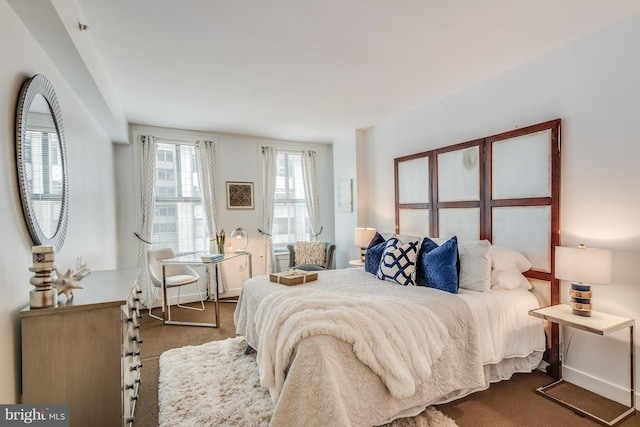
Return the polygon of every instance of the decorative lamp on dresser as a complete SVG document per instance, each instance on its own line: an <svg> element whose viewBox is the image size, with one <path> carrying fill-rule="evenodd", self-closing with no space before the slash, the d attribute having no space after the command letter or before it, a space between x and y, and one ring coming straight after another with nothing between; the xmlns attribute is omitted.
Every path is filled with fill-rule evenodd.
<svg viewBox="0 0 640 427"><path fill-rule="evenodd" d="M137 269L125 270L94 271L79 282L84 289L75 289L70 300L64 295L58 296L58 306L46 308L26 308L21 311L22 345L22 404L69 404L70 426L129 426L133 424L135 407L141 378L140 347L141 342L139 325L140 309L139 303L140 291L136 285Z"/></svg>

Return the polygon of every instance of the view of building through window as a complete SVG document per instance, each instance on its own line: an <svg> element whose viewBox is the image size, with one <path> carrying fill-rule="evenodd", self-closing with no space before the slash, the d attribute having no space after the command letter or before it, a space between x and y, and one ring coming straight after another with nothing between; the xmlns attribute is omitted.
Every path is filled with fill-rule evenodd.
<svg viewBox="0 0 640 427"><path fill-rule="evenodd" d="M156 169L155 206L152 240L154 248L172 248L177 255L182 254L209 250L208 237L203 209L195 156L194 145L164 142L159 142L157 148Z"/></svg>
<svg viewBox="0 0 640 427"><path fill-rule="evenodd" d="M39 221L39 225L45 236L53 236L57 228L60 215L63 183L62 162L58 136L52 123L50 128L44 127L40 129L35 127L26 131L24 148L23 153L27 184L29 195L34 212ZM50 219L50 221L43 220Z"/></svg>
<svg viewBox="0 0 640 427"><path fill-rule="evenodd" d="M302 159L300 153L288 152L279 152L277 159L277 172L272 235L273 247L276 252L287 252L286 245L298 241L310 241L310 229L306 203L302 170Z"/></svg>
<svg viewBox="0 0 640 427"><path fill-rule="evenodd" d="M194 149L193 145L162 141L158 143L156 162L155 209L152 237L153 248L169 247L173 249L176 255L210 250L203 209ZM304 189L301 154L293 152L282 152L278 154L273 228L272 231L274 250L278 252L286 252L286 244L310 240L310 230Z"/></svg>

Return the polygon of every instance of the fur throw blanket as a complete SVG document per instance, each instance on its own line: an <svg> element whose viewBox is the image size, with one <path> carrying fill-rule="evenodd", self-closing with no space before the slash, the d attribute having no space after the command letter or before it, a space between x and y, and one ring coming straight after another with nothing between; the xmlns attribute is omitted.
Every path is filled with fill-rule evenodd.
<svg viewBox="0 0 640 427"><path fill-rule="evenodd" d="M430 309L415 303L391 296L373 296L358 294L329 294L306 288L301 288L267 295L260 304L255 314L256 328L261 343L257 356L261 385L269 387L273 401L277 402L284 383L286 373L298 343L308 337L316 335L329 335L352 345L356 357L379 377L393 396L400 398L412 396L415 392L417 383L432 374L432 365L440 356L449 337L447 329Z"/></svg>

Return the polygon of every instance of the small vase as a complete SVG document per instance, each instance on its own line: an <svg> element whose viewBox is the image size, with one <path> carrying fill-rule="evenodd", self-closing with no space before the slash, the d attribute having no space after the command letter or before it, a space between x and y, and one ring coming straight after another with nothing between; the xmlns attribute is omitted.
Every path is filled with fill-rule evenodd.
<svg viewBox="0 0 640 427"><path fill-rule="evenodd" d="M218 254L224 254L224 243L218 243L217 246Z"/></svg>

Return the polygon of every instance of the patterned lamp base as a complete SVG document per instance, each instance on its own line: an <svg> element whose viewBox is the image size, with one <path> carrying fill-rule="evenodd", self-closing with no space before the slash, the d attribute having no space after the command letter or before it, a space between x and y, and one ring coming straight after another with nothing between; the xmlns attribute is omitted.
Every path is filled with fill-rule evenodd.
<svg viewBox="0 0 640 427"><path fill-rule="evenodd" d="M592 310L593 306L592 301L592 295L591 286L581 283L572 283L570 292L571 300L571 306L573 314L586 317L592 316Z"/></svg>
<svg viewBox="0 0 640 427"><path fill-rule="evenodd" d="M30 308L39 308L56 307L58 304L57 293L57 289L53 287L54 279L52 274L55 269L54 262L55 255L53 246L46 245L32 246L32 254L33 266L28 269L36 274L30 278L30 282L36 289L30 291Z"/></svg>

